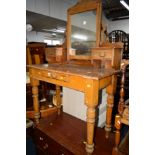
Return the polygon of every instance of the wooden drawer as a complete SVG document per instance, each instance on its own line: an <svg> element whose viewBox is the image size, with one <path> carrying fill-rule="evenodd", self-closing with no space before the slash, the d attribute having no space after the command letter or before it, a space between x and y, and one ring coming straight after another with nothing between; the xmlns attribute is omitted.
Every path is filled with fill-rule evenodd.
<svg viewBox="0 0 155 155"><path fill-rule="evenodd" d="M43 133L38 131L39 130L35 130L34 133L34 142L37 148L38 148L44 152L46 154L48 154L48 149L49 145L47 139L47 138Z"/></svg>
<svg viewBox="0 0 155 155"><path fill-rule="evenodd" d="M53 48L51 48L47 47L45 51L46 59L50 65L50 63L60 62L63 62L67 60L67 51L61 47Z"/></svg>
<svg viewBox="0 0 155 155"><path fill-rule="evenodd" d="M70 80L69 81L70 77L69 76L61 73L57 73L48 71L44 71L37 69L33 70L33 73L31 73L35 76L43 77L53 79L59 80L65 82L69 82Z"/></svg>
<svg viewBox="0 0 155 155"><path fill-rule="evenodd" d="M35 129L34 134L35 144L39 150L39 151L36 152L42 152L46 155L73 155L73 154L64 148L64 147L57 143L53 140L50 138L45 134L39 130L37 129Z"/></svg>
<svg viewBox="0 0 155 155"><path fill-rule="evenodd" d="M112 56L113 50L109 49L99 49L95 50L97 49L92 49L92 56L95 57L105 58L112 59Z"/></svg>
<svg viewBox="0 0 155 155"><path fill-rule="evenodd" d="M48 137L48 142L50 147L49 147L48 151L50 155L74 155L69 151L64 148L64 147L57 143L53 140L49 138Z"/></svg>

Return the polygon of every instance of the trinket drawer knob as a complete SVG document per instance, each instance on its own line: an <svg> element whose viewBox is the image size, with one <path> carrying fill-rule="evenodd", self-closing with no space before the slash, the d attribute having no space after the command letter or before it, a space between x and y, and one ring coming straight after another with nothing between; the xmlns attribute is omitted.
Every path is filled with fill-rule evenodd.
<svg viewBox="0 0 155 155"><path fill-rule="evenodd" d="M40 141L43 141L43 138L41 137L39 137Z"/></svg>
<svg viewBox="0 0 155 155"><path fill-rule="evenodd" d="M50 73L48 73L48 77L51 77L52 74Z"/></svg>
<svg viewBox="0 0 155 155"><path fill-rule="evenodd" d="M64 80L64 77L62 76L60 76L60 80Z"/></svg>
<svg viewBox="0 0 155 155"><path fill-rule="evenodd" d="M42 147L45 149L49 148L48 147L48 144L47 143Z"/></svg>
<svg viewBox="0 0 155 155"><path fill-rule="evenodd" d="M67 76L60 76L59 75L58 80L66 82L70 81L69 80Z"/></svg>

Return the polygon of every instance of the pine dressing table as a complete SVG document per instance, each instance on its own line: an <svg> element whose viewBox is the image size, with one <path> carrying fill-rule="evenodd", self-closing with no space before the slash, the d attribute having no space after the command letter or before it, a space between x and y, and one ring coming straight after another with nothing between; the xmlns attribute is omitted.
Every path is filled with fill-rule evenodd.
<svg viewBox="0 0 155 155"><path fill-rule="evenodd" d="M58 64L47 64L33 65L29 65L30 81L31 81L33 97L34 111L34 115L36 123L39 123L40 114L38 98L38 89L39 81L43 81L55 84L57 85L57 93L58 101L57 99L58 114L60 114L60 108L61 106L59 101L60 95L59 86L63 86L77 90L83 92L85 95L85 99L84 103L86 104L87 108L87 132L86 149L87 153L92 153L94 149L93 137L94 137L95 115L96 107L98 104L98 100L99 90L104 88L107 87L108 98L108 102L107 111L109 111L110 113L113 103L113 95L112 90L113 86L112 82L113 76L116 72L117 71L113 69L109 69L101 68L97 69L92 67L79 67L78 65L70 64L60 64L56 63ZM107 123L108 123L111 118L110 114L108 118L107 116Z"/></svg>
<svg viewBox="0 0 155 155"><path fill-rule="evenodd" d="M60 86L62 86L77 90L83 92L85 97L84 103L87 107L87 113L86 111L87 119L87 129L86 150L87 154L91 155L94 150L94 132L96 116L96 110L98 103L99 94L99 90L106 88L106 91L108 95L107 100L106 123L105 129L107 138L111 129L111 121L114 98L114 93L115 93L117 77L116 73L120 68L121 59L122 55L122 44L103 44L101 48L101 20L102 4L100 0L79 0L79 2L74 6L68 9L67 24L67 61L62 63L43 64L37 65L29 65L29 71L32 88L34 109L34 115L36 123L39 123L40 114L38 98L38 89L39 81L43 81L51 83L56 85L57 106L58 110L58 115L61 114L60 110L61 106L60 103ZM92 18L87 18L87 25L80 26L78 21L82 17L86 17L88 16ZM95 26L91 29L87 29L91 25ZM82 37L85 40L81 40L81 35ZM80 33L80 40L78 38Z"/></svg>

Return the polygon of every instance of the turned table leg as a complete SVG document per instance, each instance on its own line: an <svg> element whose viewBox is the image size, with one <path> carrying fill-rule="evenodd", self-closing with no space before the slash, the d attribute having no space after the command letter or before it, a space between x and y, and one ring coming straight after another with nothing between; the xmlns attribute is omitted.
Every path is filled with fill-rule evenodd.
<svg viewBox="0 0 155 155"><path fill-rule="evenodd" d="M111 130L112 125L111 124L112 116L112 112L114 104L114 94L116 90L116 82L117 78L115 74L114 76L113 74L112 81L111 85L108 86L106 90L106 91L108 95L107 99L107 103L106 118L106 123L105 128L106 134L106 138L108 138Z"/></svg>
<svg viewBox="0 0 155 155"><path fill-rule="evenodd" d="M31 78L32 92L33 96L32 94L33 99L33 103L34 113L35 122L38 123L39 123L40 113L39 106L38 93L38 89L39 81L35 79L33 79Z"/></svg>
<svg viewBox="0 0 155 155"><path fill-rule="evenodd" d="M98 84L99 85L97 81L89 80L88 80L86 84L85 91L85 103L87 106L87 120L86 118L87 124L87 135L86 150L87 154L90 155L93 153L94 149L94 141L93 143L94 135L95 121L96 111L96 107L98 103L98 92L99 88Z"/></svg>
<svg viewBox="0 0 155 155"><path fill-rule="evenodd" d="M88 107L87 110L87 136L86 151L89 155L90 154L94 151L94 145L93 141L94 135L95 119L96 109L93 107Z"/></svg>
<svg viewBox="0 0 155 155"><path fill-rule="evenodd" d="M61 109L61 90L59 85L56 85L56 100L58 111L58 115L60 115Z"/></svg>
<svg viewBox="0 0 155 155"><path fill-rule="evenodd" d="M121 117L118 113L115 117L115 125L116 129L115 136L115 145L113 149L113 155L117 155L118 153L118 147L120 143L120 136L121 122Z"/></svg>
<svg viewBox="0 0 155 155"><path fill-rule="evenodd" d="M112 128L111 123L112 116L113 102L114 98L113 95L109 94L108 95L107 100L107 104L106 119L106 126L105 124L106 138L110 137L109 136L109 134L111 130L111 126Z"/></svg>

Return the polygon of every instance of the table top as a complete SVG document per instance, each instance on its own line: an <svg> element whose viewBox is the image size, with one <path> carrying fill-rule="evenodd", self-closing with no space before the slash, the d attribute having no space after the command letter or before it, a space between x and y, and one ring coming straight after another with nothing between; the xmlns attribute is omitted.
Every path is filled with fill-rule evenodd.
<svg viewBox="0 0 155 155"><path fill-rule="evenodd" d="M29 68L34 68L46 71L54 71L54 72L66 74L71 75L79 76L85 78L97 79L98 80L112 75L118 72L119 71L111 68L108 69L104 68L96 68L89 66L84 66L72 64L65 64L55 63L53 64L42 64L28 65Z"/></svg>

